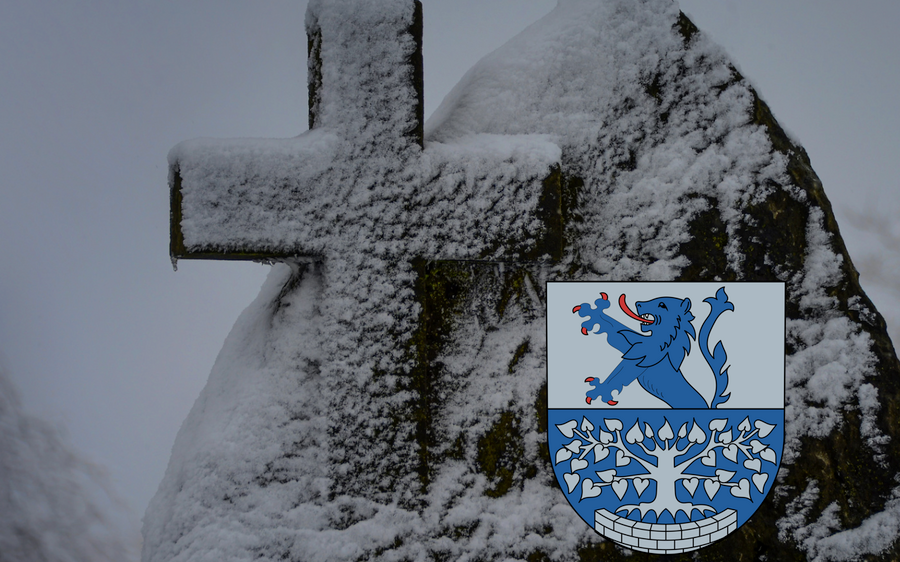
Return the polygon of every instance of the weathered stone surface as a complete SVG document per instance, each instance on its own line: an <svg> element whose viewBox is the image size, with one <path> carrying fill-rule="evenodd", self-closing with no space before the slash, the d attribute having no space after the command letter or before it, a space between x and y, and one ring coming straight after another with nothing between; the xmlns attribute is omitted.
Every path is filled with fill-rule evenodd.
<svg viewBox="0 0 900 562"><path fill-rule="evenodd" d="M241 318L177 441L172 463L146 518L144 560L232 559L295 560L650 560L652 555L623 551L586 528L556 488L546 444L544 292L547 280L781 280L787 284L786 446L777 486L747 525L708 548L670 560L896 559L900 554L894 540L900 526L898 422L900 367L883 320L860 287L823 188L802 148L789 139L755 92L723 54L669 0L572 0L476 66L425 126L425 146L388 154L380 185L352 184L353 173L342 173L348 202L366 192L368 198L348 211L361 248L342 255L331 223L328 242L311 237L318 259L275 268L262 294ZM456 207L482 199L487 184L499 192L486 216L510 211L502 206L523 200L534 219L508 238L496 227L486 238ZM481 168L449 165L452 156L519 142L501 161L514 171L492 176ZM511 197L518 167L528 168L529 197ZM397 232L373 242L367 235L390 228ZM555 162L541 142L559 147Z"/></svg>

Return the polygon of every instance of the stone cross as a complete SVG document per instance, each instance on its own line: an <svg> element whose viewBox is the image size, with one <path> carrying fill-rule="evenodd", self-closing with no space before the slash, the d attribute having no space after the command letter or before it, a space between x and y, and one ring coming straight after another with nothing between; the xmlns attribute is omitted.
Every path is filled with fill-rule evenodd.
<svg viewBox="0 0 900 562"><path fill-rule="evenodd" d="M561 171L559 147L540 135L476 136L459 145L424 142L423 125L422 8L417 0L311 2L307 17L310 131L291 139L192 140L177 145L169 154L171 202L171 255L173 259L227 259L295 262L304 257L292 284L315 276L322 338L304 345L321 347L321 364L316 366L328 382L334 402L320 405L328 426L330 464L355 473L354 487L389 502L410 491L409 476L428 486L432 371L429 338L440 337L441 305L424 280L441 260L503 264L545 264L559 260L564 250L563 219L567 181ZM389 460L393 447L416 448L402 467Z"/></svg>
<svg viewBox="0 0 900 562"><path fill-rule="evenodd" d="M169 154L172 259L281 260L296 257L329 257L329 250L342 251L334 242L353 228L373 243L408 237L420 238L416 246L431 249L405 258L505 261L557 260L561 256L560 184L562 180L557 147L539 137L524 135L501 144L477 140L467 147L425 146L423 131L422 7L417 0L391 1L372 8L364 1L332 3L356 8L347 12L311 9L307 20L308 48L309 131L293 139L197 139L179 144ZM362 203L389 191L395 207L407 206L403 234L378 228L379 215L368 225L345 223L353 214L323 212L337 205ZM522 216L502 215L493 210L502 199L528 213ZM498 179L497 174L516 174L517 193L510 193L508 177ZM440 216L442 202L454 206L451 216ZM346 17L351 11L356 18L332 22L328 18ZM389 179L395 184L390 187L377 181ZM398 174L405 189L397 190ZM323 30L323 23L341 24ZM439 226L429 221L447 221Z"/></svg>

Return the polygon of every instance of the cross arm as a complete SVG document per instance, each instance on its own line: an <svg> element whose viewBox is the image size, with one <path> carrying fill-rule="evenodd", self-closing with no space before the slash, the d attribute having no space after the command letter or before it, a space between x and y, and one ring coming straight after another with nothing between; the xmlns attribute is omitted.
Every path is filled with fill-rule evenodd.
<svg viewBox="0 0 900 562"><path fill-rule="evenodd" d="M314 188L332 164L338 136L320 128L291 139L196 139L178 144L169 152L169 180L171 207L171 234L170 253L173 259L234 259L253 260L278 259L300 255L316 255L320 250L318 231L324 226L315 217L321 193Z"/></svg>
<svg viewBox="0 0 900 562"><path fill-rule="evenodd" d="M571 180L562 173L561 150L552 137L545 135L504 135L480 134L463 137L452 143L429 142L426 146L422 165L423 183L413 198L413 212L410 222L419 239L431 247L419 249L417 253L445 260L475 260L521 262L544 260L557 261L562 257L564 221L567 206L565 190Z"/></svg>

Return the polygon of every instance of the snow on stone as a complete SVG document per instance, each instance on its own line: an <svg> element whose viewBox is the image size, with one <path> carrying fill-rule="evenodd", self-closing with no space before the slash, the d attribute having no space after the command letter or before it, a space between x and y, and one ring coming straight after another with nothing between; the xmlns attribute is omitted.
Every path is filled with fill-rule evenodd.
<svg viewBox="0 0 900 562"><path fill-rule="evenodd" d="M691 219L715 204L731 241L724 250L730 267L739 272L743 257L736 241L744 207L782 189L798 201L806 197L787 175L785 156L774 150L764 128L750 122L752 91L734 72L722 50L700 32L687 43L677 30L678 6L669 0L561 0L556 9L472 68L427 123L424 150L397 136L411 127L410 91L398 71L413 46L403 40L384 46L358 37L395 36L412 22L411 4L403 1L312 0L306 26L323 32L323 84L315 130L285 140L187 141L169 153L184 180L185 242L195 248L233 249L256 244L325 258L274 267L259 296L238 320L176 442L166 476L145 517L143 561L293 559L310 560L522 559L537 549L559 560L598 538L567 505L539 451L546 438L536 418L535 399L545 377L544 281L563 277L574 262L577 279L669 280L690 264L681 251ZM413 296L419 276L413 258L506 260L516 254L491 240L535 240L542 226L534 218L542 181L554 165L585 181L577 206L582 219L567 226L568 251L560 264L532 267L524 278L526 296L501 314L483 302L469 302L437 360L445 367L431 421L437 442L426 495L421 494L415 427L408 419L419 394L404 384L416 367L414 333L422 308ZM782 272L791 300L800 304L802 317L788 322L788 338L795 351L787 361L787 437L784 458L790 464L801 438L827 436L841 421L841 409L860 408L874 456L885 441L872 422L878 410L877 391L864 380L875 362L869 337L838 311L826 289L839 282L841 261L815 207L809 217L803 270ZM813 482L780 530L820 559L843 559L888 548L900 523L897 501L856 529L839 532L832 512L808 522L809 505L819 493ZM537 472L498 497L488 497L493 482L476 469L479 440L505 413L521 437L520 457Z"/></svg>

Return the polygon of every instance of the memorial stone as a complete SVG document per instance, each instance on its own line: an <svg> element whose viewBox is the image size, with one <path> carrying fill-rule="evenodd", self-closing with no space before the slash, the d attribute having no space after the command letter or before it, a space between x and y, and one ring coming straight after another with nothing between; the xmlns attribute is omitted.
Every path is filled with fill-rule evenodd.
<svg viewBox="0 0 900 562"><path fill-rule="evenodd" d="M548 280L783 281L787 287L785 448L775 488L750 521L714 545L682 558L714 560L896 559L900 526L898 424L900 368L882 318L860 287L827 198L804 150L787 136L758 95L722 52L668 0L569 0L475 66L423 124L422 7L416 0L310 0L307 16L310 130L293 139L192 140L169 152L173 259L247 259L277 262L256 301L240 316L177 439L166 475L144 518L144 560L648 560L603 539L580 521L556 485L547 444L545 299Z"/></svg>

